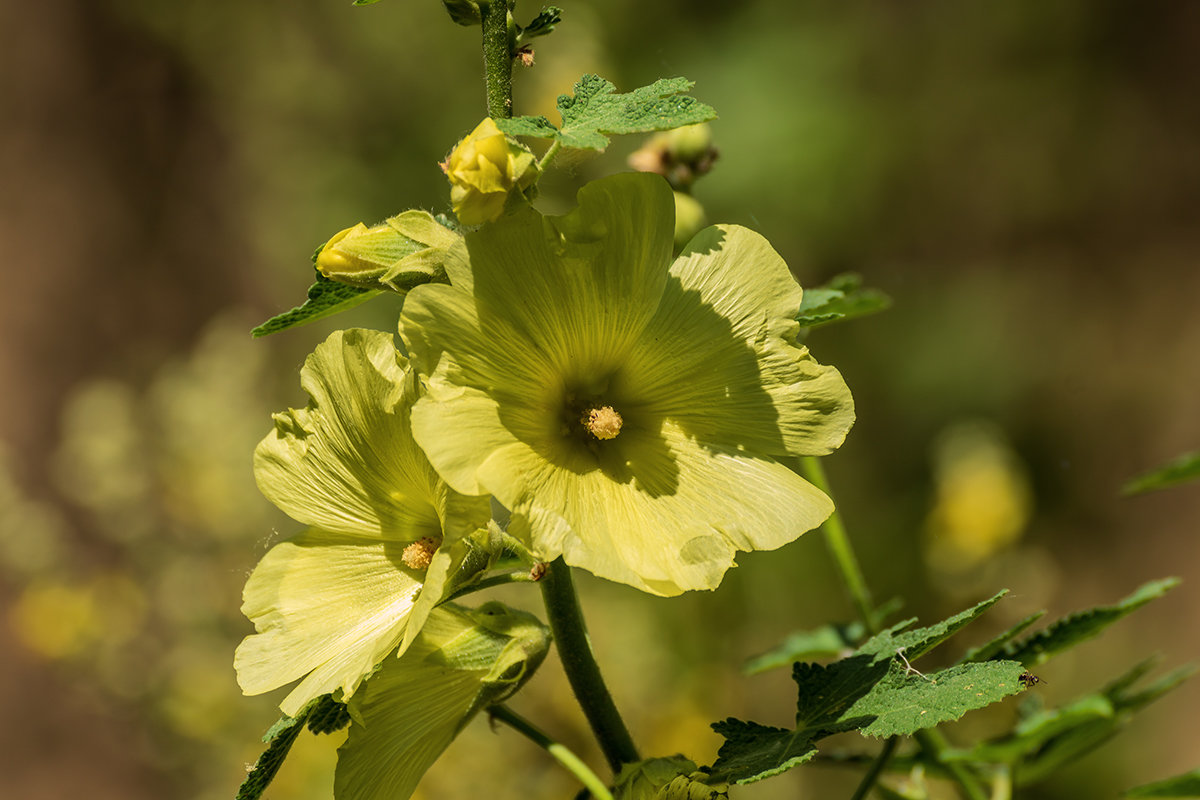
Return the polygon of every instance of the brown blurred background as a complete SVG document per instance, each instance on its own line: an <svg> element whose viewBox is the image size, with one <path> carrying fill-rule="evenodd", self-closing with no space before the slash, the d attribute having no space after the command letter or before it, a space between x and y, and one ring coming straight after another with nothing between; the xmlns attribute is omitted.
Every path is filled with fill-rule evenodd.
<svg viewBox="0 0 1200 800"><path fill-rule="evenodd" d="M810 336L817 358L840 366L856 396L860 422L828 467L872 586L880 599L903 593L907 611L931 622L1005 586L1013 593L980 628L998 628L1041 606L1056 614L1120 598L1146 579L1179 574L1186 584L1099 639L1042 668L1041 695L1053 704L1094 688L1155 650L1169 667L1200 656L1200 483L1124 500L1118 490L1126 479L1200 444L1200 5L1186 2L867 2L563 0L565 23L536 46L537 66L517 76L517 112L552 114L553 99L584 72L600 72L626 90L661 76L686 75L722 116L713 126L722 160L695 190L713 220L749 224L768 236L807 286L852 269L896 300L888 313ZM447 191L435 163L484 115L477 30L451 25L436 0L389 0L361 9L340 0L47 0L0 5L0 252L7 253L0 305L0 686L0 794L15 798L231 798L278 698L241 698L230 665L233 646L249 629L238 613L240 585L273 533L297 530L255 493L249 455L274 409L304 404L295 373L305 353L337 325L394 326L397 303L375 301L345 317L255 342L246 331L304 298L312 249L338 229L419 206L444 211ZM816 533L775 554L749 554L717 593L661 601L591 579L582 582L595 640L617 696L646 752L712 760L718 740L705 725L728 714L788 725L794 700L784 674L739 679L738 665L794 630L851 615ZM1189 684L1136 720L1122 737L1025 798L1111 797L1124 787L1200 766L1194 731L1200 688ZM421 796L567 797L573 786L529 744L477 722L428 778ZM515 704L558 736L590 752L554 662ZM304 741L269 795L280 800L330 797L333 741ZM811 767L743 791L745 797L847 796L855 777ZM567 161L547 185L547 208L563 207L581 182L619 168L637 142L628 138L601 157ZM482 778L503 763L525 772ZM511 600L536 610L537 596L513 594ZM519 22L539 10L520 2Z"/></svg>

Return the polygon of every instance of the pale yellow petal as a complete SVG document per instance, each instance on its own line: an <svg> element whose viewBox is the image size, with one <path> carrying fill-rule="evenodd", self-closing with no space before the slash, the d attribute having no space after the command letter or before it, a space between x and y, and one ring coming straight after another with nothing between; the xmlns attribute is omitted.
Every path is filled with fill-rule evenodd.
<svg viewBox="0 0 1200 800"><path fill-rule="evenodd" d="M362 540L312 529L271 549L253 572L244 589L243 613L254 622L258 633L245 639L234 656L239 683L247 694L259 694L308 675L280 705L286 714L293 715L311 698L340 689L348 698L362 679L401 641L414 600L421 588L421 574L405 567L400 559L403 544Z"/></svg>
<svg viewBox="0 0 1200 800"><path fill-rule="evenodd" d="M528 450L509 449L495 455L496 470L480 472L501 502L511 503L516 520L511 532L530 537L531 547L545 559L562 554L567 563L654 594L673 595L690 590L716 588L738 551L776 549L821 524L834 509L828 497L784 466L774 461L702 446L668 420L659 435L631 449L624 472L598 468L583 472L559 469Z"/></svg>

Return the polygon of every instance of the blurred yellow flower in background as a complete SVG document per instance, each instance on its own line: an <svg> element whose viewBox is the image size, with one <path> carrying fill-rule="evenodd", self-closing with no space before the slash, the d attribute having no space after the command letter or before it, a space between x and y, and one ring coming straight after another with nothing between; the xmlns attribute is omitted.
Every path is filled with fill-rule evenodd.
<svg viewBox="0 0 1200 800"><path fill-rule="evenodd" d="M1032 491L1020 462L998 427L982 422L963 422L947 428L937 439L933 451L935 491L934 505L926 521L926 561L936 572L961 573L971 571L993 556L1017 542L1029 521L1032 510Z"/></svg>

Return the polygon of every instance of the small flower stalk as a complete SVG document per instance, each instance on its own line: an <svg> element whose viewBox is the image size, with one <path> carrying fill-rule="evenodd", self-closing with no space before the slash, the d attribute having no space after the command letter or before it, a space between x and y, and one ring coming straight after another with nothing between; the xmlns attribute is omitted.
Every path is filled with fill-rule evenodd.
<svg viewBox="0 0 1200 800"><path fill-rule="evenodd" d="M470 134L457 144L447 159L441 165L451 185L451 204L461 223L466 226L473 227L499 219L512 199L531 186L537 177L538 169L533 153L501 132L491 118L485 118Z"/></svg>

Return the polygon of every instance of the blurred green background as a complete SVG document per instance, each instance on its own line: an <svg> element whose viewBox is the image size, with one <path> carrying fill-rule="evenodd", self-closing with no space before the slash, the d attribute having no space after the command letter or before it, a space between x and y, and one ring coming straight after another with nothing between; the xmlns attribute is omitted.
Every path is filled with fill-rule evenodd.
<svg viewBox="0 0 1200 800"><path fill-rule="evenodd" d="M561 0L566 19L516 79L517 113L546 113L582 72L600 72L626 91L661 76L686 75L722 116L712 125L722 158L695 191L713 220L748 224L768 236L806 286L852 269L896 300L888 313L810 336L816 357L841 368L856 396L860 422L828 468L876 596L906 595L906 611L931 622L1005 586L1013 593L981 626L996 629L1042 606L1057 614L1118 599L1143 580L1175 573L1185 586L1095 641L1039 670L1048 703L1093 689L1154 650L1171 666L1200 656L1200 485L1121 499L1124 480L1200 444L1200 3L1097 0L1005 3ZM231 671L232 648L250 629L238 612L241 582L271 541L299 530L256 494L249 459L274 410L305 403L296 375L304 354L337 325L394 326L398 303L380 300L335 320L254 342L248 328L304 298L312 249L337 230L415 206L445 211L448 192L436 164L484 114L477 30L451 25L436 0L389 0L360 9L340 0L50 0L0 6L0 241L6 254L0 306L0 612L0 769L6 798L231 799L279 697L242 698ZM738 666L794 629L851 616L817 533L776 553L746 555L718 592L663 601L585 577L580 583L601 662L645 752L712 760L719 742L706 723L732 715L789 725L795 698L783 673L739 679ZM1121 738L1025 798L1114 797L1119 789L1200 766L1194 731L1200 688L1190 684L1134 722ZM428 777L420 797L568 797L573 784L529 743L477 721ZM597 761L553 659L513 705ZM269 794L278 800L330 797L334 741L305 739ZM809 767L738 793L749 798L848 796L854 775ZM545 209L565 208L581 182L623 167L632 137L600 157L565 159L546 185ZM969 716L952 737L1011 719L1009 707ZM535 591L508 598L536 610ZM519 22L539 10L519 3Z"/></svg>

